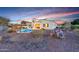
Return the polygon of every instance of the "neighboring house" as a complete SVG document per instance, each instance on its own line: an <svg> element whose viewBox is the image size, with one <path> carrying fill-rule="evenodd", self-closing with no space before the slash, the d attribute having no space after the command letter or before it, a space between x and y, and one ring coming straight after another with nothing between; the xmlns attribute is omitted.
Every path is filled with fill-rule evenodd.
<svg viewBox="0 0 79 59"><path fill-rule="evenodd" d="M33 29L37 30L44 29L53 29L57 27L57 24L52 21L46 20L33 20L32 25Z"/></svg>

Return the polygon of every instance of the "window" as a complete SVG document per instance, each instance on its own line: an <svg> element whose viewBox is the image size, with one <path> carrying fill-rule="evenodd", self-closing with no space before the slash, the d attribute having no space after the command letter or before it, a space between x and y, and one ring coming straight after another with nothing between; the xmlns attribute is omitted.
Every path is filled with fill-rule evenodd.
<svg viewBox="0 0 79 59"><path fill-rule="evenodd" d="M35 27L40 27L40 24L35 24Z"/></svg>
<svg viewBox="0 0 79 59"><path fill-rule="evenodd" d="M43 24L43 27L49 27L49 24Z"/></svg>
<svg viewBox="0 0 79 59"><path fill-rule="evenodd" d="M35 27L39 29L40 29L40 24L35 24Z"/></svg>
<svg viewBox="0 0 79 59"><path fill-rule="evenodd" d="M49 24L46 24L46 27L49 27Z"/></svg>

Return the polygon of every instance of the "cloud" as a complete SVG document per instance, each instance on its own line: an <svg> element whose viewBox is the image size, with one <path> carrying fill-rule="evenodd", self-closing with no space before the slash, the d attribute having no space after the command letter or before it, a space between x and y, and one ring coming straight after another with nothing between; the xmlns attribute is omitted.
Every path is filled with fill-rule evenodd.
<svg viewBox="0 0 79 59"><path fill-rule="evenodd" d="M56 13L50 13L45 11L43 12L40 11L41 13L37 15L31 16L33 17L22 19L16 21L20 21L27 20L32 20L33 18L40 19L52 18L56 18L63 17L75 14L79 14L79 11L72 12L68 12Z"/></svg>
<svg viewBox="0 0 79 59"><path fill-rule="evenodd" d="M49 14L37 17L40 19L41 18L55 18L67 16L75 14L79 14L79 11L75 11L77 12L66 12L60 13L56 13L52 14L54 13L50 14Z"/></svg>

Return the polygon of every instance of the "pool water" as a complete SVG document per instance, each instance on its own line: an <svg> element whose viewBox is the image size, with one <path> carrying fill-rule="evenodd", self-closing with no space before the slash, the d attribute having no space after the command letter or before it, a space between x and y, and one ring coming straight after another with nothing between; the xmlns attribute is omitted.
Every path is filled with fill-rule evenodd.
<svg viewBox="0 0 79 59"><path fill-rule="evenodd" d="M18 33L31 33L32 31L32 29L21 29L16 32Z"/></svg>

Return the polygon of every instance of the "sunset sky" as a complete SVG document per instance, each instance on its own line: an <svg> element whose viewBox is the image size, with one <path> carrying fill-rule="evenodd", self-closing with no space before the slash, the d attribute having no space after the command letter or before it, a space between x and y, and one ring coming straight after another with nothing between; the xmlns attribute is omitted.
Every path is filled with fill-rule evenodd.
<svg viewBox="0 0 79 59"><path fill-rule="evenodd" d="M0 8L0 16L2 16L8 18L13 22L15 22L20 21L26 19L24 20L29 20L29 21L33 19L34 18L41 19L50 18L54 19L55 18L62 19L66 19L70 20L75 18L79 18L79 8L77 7L3 7L5 8L1 7Z"/></svg>

